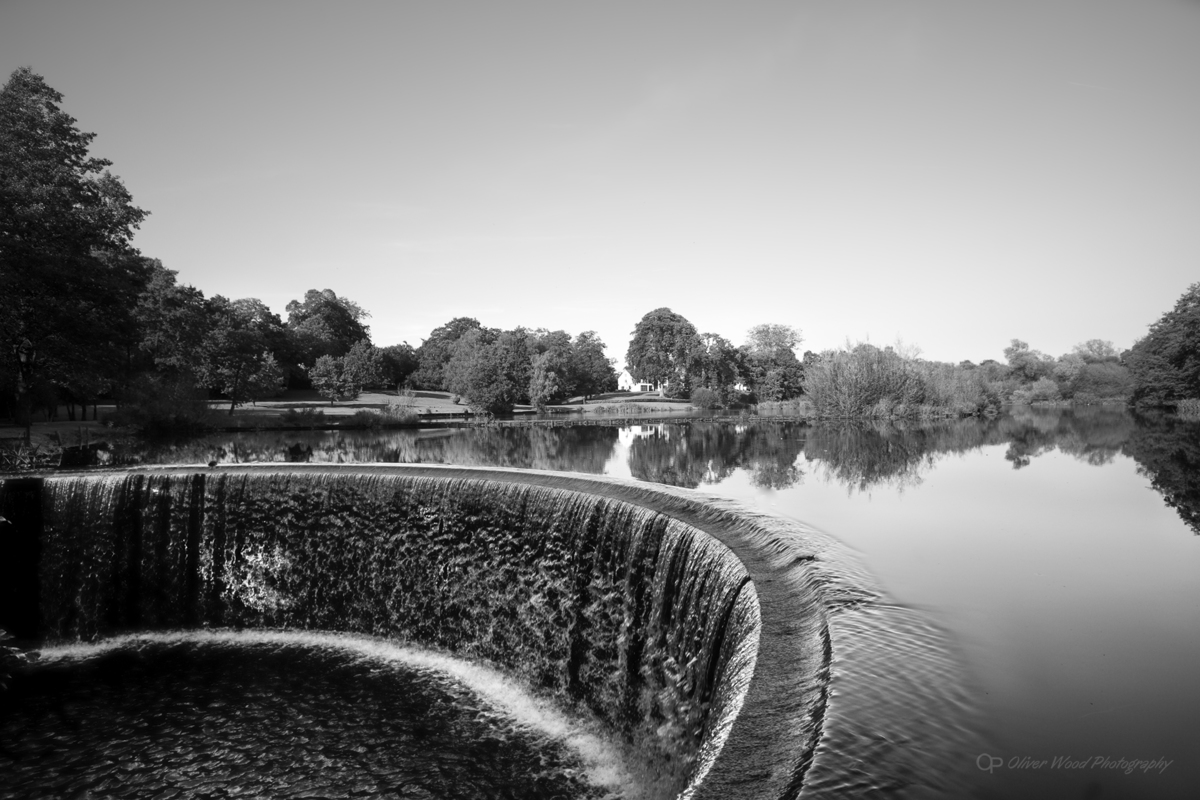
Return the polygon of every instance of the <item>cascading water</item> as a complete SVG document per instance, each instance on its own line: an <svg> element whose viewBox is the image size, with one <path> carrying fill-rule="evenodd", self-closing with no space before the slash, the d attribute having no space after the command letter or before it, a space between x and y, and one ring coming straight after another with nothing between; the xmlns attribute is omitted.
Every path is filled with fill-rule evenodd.
<svg viewBox="0 0 1200 800"><path fill-rule="evenodd" d="M706 736L710 707L729 708L737 702L721 694L726 663L734 657L747 631L726 632L729 625L743 625L752 596L744 567L726 548L684 523L648 509L570 490L475 479L446 480L398 475L274 474L136 474L53 478L44 482L40 578L43 633L52 641L91 640L131 631L207 627L337 630L411 641L497 665L568 704L582 705L649 753L673 793L685 788Z"/></svg>
<svg viewBox="0 0 1200 800"><path fill-rule="evenodd" d="M860 773L873 744L863 715L842 714L829 686L856 693L856 682L870 680L886 699L891 678L855 670L855 662L837 658L848 630L863 631L872 652L891 653L888 625L862 623L864 610L880 607L881 595L843 549L816 531L683 490L572 474L423 465L334 467L267 465L205 471L176 468L11 481L0 485L0 512L11 520L2 541L7 555L36 568L36 580L15 591L0 623L52 643L95 642L138 632L196 630L341 632L493 665L540 696L597 720L644 763L634 766L651 797L782 799L836 793L848 774L862 787L890 785ZM954 672L947 666L904 683L909 707L951 691L931 684ZM921 774L929 727L910 732L900 717L892 723L915 745L917 756L903 755L904 770ZM926 649L919 633L905 643L919 664ZM923 781L948 785L933 768ZM828 720L837 720L836 736L821 730Z"/></svg>

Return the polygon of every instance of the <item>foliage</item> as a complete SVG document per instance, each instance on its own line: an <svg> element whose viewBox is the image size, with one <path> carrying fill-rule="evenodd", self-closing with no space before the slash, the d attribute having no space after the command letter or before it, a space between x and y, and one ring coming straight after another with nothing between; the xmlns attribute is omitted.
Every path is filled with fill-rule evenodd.
<svg viewBox="0 0 1200 800"><path fill-rule="evenodd" d="M1078 403L1093 403L1108 400L1126 401L1134 390L1134 379L1128 367L1114 361L1095 361L1085 364L1076 376L1070 387L1073 400Z"/></svg>
<svg viewBox="0 0 1200 800"><path fill-rule="evenodd" d="M804 381L804 391L822 416L853 417L874 414L880 401L914 407L924 401L924 387L912 363L902 357L891 348L883 349L862 342L851 348L823 353L819 361L807 371Z"/></svg>
<svg viewBox="0 0 1200 800"><path fill-rule="evenodd" d="M1132 373L1135 384L1132 396L1133 401L1141 405L1164 405L1180 399L1200 396L1200 282L1190 286L1171 309L1151 326L1147 335L1135 343L1124 359Z"/></svg>
<svg viewBox="0 0 1200 800"><path fill-rule="evenodd" d="M1096 339L1092 339L1074 346L1073 353L1089 363L1107 361L1115 361L1118 357L1118 352L1111 341Z"/></svg>
<svg viewBox="0 0 1200 800"><path fill-rule="evenodd" d="M1088 363L1082 356L1076 353L1069 353L1060 357L1054 365L1051 376L1056 384L1060 387L1063 395L1068 397L1073 394L1075 385Z"/></svg>
<svg viewBox="0 0 1200 800"><path fill-rule="evenodd" d="M384 358L382 352L364 339L352 345L341 361L343 379L347 385L346 392L348 396L357 396L363 388L378 387L384 380L383 370L384 366Z"/></svg>
<svg viewBox="0 0 1200 800"><path fill-rule="evenodd" d="M204 429L214 426L214 415L208 404L206 391L197 387L189 375L142 374L133 379L120 395L121 403L111 419L118 426L134 428L144 433L153 434Z"/></svg>
<svg viewBox="0 0 1200 800"><path fill-rule="evenodd" d="M800 330L790 326L769 323L755 326L747 333L747 340L741 349L742 356L741 371L746 385L759 401L777 401L790 399L801 395L803 384L804 368L794 352L803 341Z"/></svg>
<svg viewBox="0 0 1200 800"><path fill-rule="evenodd" d="M0 294L5 308L0 320L0 371L17 375L16 347L28 339L36 357L25 373L31 383L41 377L55 385L66 386L79 377L75 390L84 394L106 389L121 374L126 349L135 343L135 330L130 312L149 275L148 265L131 245L132 235L148 213L132 205L132 197L118 178L106 170L112 162L88 154L95 134L79 131L75 120L59 107L64 97L28 68L17 69L0 91Z"/></svg>
<svg viewBox="0 0 1200 800"><path fill-rule="evenodd" d="M463 334L455 343L452 356L445 368L447 388L466 400L467 404L480 413L496 415L510 413L515 405L523 399L531 380L532 368L527 358L522 358L527 352L524 331L520 330L503 333L493 339L486 330L472 329Z"/></svg>
<svg viewBox="0 0 1200 800"><path fill-rule="evenodd" d="M784 401L761 401L752 407L759 417L773 417L777 416L786 417L812 418L817 416L816 408L808 398L802 397Z"/></svg>
<svg viewBox="0 0 1200 800"><path fill-rule="evenodd" d="M414 388L441 391L448 390L448 381L445 371L448 364L453 355L454 346L463 335L472 330L482 330L482 325L474 318L458 317L432 331L429 336L416 351L420 367L410 376ZM494 331L489 332L494 335Z"/></svg>
<svg viewBox="0 0 1200 800"><path fill-rule="evenodd" d="M595 331L584 331L577 336L571 346L571 362L570 373L572 377L571 395L583 395L585 399L594 394L616 391L618 378L613 359L606 357L604 351L605 345Z"/></svg>
<svg viewBox="0 0 1200 800"><path fill-rule="evenodd" d="M693 354L696 348L697 330L687 319L664 307L649 312L636 324L626 355L626 365L635 380L666 384L677 392L690 388L689 373Z"/></svg>
<svg viewBox="0 0 1200 800"><path fill-rule="evenodd" d="M703 386L693 389L690 400L693 406L704 409L713 409L723 407L725 403L720 393L713 389Z"/></svg>
<svg viewBox="0 0 1200 800"><path fill-rule="evenodd" d="M406 342L396 345L380 348L381 358L381 374L383 383L397 389L408 384L420 365L416 350Z"/></svg>
<svg viewBox="0 0 1200 800"><path fill-rule="evenodd" d="M988 381L986 371L976 367L965 368L960 365L936 362L918 362L917 367L925 387L924 405L931 409L943 409L957 415L967 415L977 413L994 414L999 412L1003 401L1003 395L1000 387Z"/></svg>
<svg viewBox="0 0 1200 800"><path fill-rule="evenodd" d="M925 361L891 347L881 349L870 344L860 343L843 350L829 351L808 362L803 389L820 416L877 418L957 416L997 412L1002 401L998 386L987 382L985 370L976 367Z"/></svg>
<svg viewBox="0 0 1200 800"><path fill-rule="evenodd" d="M802 332L797 328L781 324L764 323L752 327L747 334L747 341L745 346L753 355L766 354L772 355L781 350L795 351L803 341Z"/></svg>
<svg viewBox="0 0 1200 800"><path fill-rule="evenodd" d="M357 396L357 392L351 395L343 374L343 363L342 359L327 355L321 355L316 360L313 366L309 368L308 374L313 386L321 396L330 400L331 406L336 400L349 399Z"/></svg>
<svg viewBox="0 0 1200 800"><path fill-rule="evenodd" d="M1028 386L1014 391L1011 399L1014 404L1028 404L1036 402L1053 402L1062 399L1061 393L1058 384L1049 377L1041 377Z"/></svg>
<svg viewBox="0 0 1200 800"><path fill-rule="evenodd" d="M778 350L770 353L750 353L746 354L744 371L746 385L760 401L780 401L797 397L803 392L804 368L791 350Z"/></svg>
<svg viewBox="0 0 1200 800"><path fill-rule="evenodd" d="M541 410L554 399L562 395L563 380L560 375L554 353L547 351L533 357L528 393L530 404Z"/></svg>
<svg viewBox="0 0 1200 800"><path fill-rule="evenodd" d="M1004 349L1004 353L1011 371L1024 383L1031 383L1042 377L1048 376L1052 372L1054 365L1054 359L1036 350L1031 350L1028 344L1018 339L1013 339L1009 347Z"/></svg>
<svg viewBox="0 0 1200 800"><path fill-rule="evenodd" d="M716 394L721 405L725 404L733 394L735 384L739 383L744 370L744 362L743 353L723 337L712 333L703 333L695 338L690 356L689 373L691 396L694 400L697 388L705 388Z"/></svg>
<svg viewBox="0 0 1200 800"><path fill-rule="evenodd" d="M201 346L195 372L202 383L225 395L230 401L229 415L241 403L275 395L283 388L284 374L269 349L269 326L280 328L279 319L258 300L229 301L218 294L209 302L209 328Z"/></svg>
<svg viewBox="0 0 1200 800"><path fill-rule="evenodd" d="M246 399L253 401L274 397L280 394L284 387L285 380L283 371L272 353L264 351L254 370L250 372L243 389L242 396Z"/></svg>
<svg viewBox="0 0 1200 800"><path fill-rule="evenodd" d="M167 372L193 375L199 370L198 355L210 328L206 299L200 290L177 282L175 271L167 269L157 260L152 260L150 264L152 272L146 288L138 297L135 313L141 332L139 347L151 358L154 367Z"/></svg>
<svg viewBox="0 0 1200 800"><path fill-rule="evenodd" d="M344 356L336 357L329 355L319 356L307 374L314 388L332 403L338 400L349 400L358 397L364 387L375 385L382 381L383 357L381 351L364 340L354 344Z"/></svg>
<svg viewBox="0 0 1200 800"><path fill-rule="evenodd" d="M390 402L382 409L381 413L385 421L389 424L406 424L415 422L419 420L419 412L411 402L407 402L413 398L406 399L402 398L400 402Z"/></svg>
<svg viewBox="0 0 1200 800"><path fill-rule="evenodd" d="M311 366L320 355L344 356L355 343L365 340L369 342L369 327L362 323L370 314L349 298L339 297L330 289L320 290L313 289L307 291L302 301L292 300L285 308L288 315L288 328L294 337L303 366Z"/></svg>
<svg viewBox="0 0 1200 800"><path fill-rule="evenodd" d="M281 416L281 421L285 424L311 428L321 426L325 424L325 416L324 411L310 407L306 407L301 409L291 408L286 409Z"/></svg>
<svg viewBox="0 0 1200 800"><path fill-rule="evenodd" d="M419 414L414 408L396 403L389 403L382 409L362 409L356 411L341 424L347 427L363 427L373 429L396 426L408 425L419 421Z"/></svg>
<svg viewBox="0 0 1200 800"><path fill-rule="evenodd" d="M540 329L525 334L530 355L528 393L528 403L541 408L550 403L559 403L579 395L586 397L616 389L617 376L612 361L604 355L604 345L594 331L586 331L573 340L569 333L561 330L551 331ZM520 380L519 373L513 379Z"/></svg>

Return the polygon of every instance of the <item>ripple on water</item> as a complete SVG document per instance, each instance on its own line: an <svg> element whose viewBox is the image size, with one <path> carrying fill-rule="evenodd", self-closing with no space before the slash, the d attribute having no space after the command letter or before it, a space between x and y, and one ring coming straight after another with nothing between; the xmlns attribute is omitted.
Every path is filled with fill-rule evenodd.
<svg viewBox="0 0 1200 800"><path fill-rule="evenodd" d="M6 775L0 797L33 798L101 795L118 798L271 796L297 798L349 798L391 796L407 798L592 798L639 795L618 749L492 670L443 655L368 639L335 635L259 632L145 635L45 650L37 668L16 677L9 691L0 696L0 773Z"/></svg>

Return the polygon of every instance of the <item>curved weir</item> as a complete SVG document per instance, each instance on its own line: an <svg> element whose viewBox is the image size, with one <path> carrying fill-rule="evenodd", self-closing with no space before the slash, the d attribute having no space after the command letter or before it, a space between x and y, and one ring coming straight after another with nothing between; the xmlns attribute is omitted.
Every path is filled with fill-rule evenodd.
<svg viewBox="0 0 1200 800"><path fill-rule="evenodd" d="M92 641L137 631L213 628L338 631L409 643L493 665L565 706L585 708L652 761L666 795L690 798L780 798L840 796L882 790L897 796L954 795L973 754L969 696L949 642L918 613L889 605L868 576L835 540L802 525L691 491L616 479L563 473L424 465L271 465L208 469L178 467L9 480L0 485L8 585L0 627L48 642Z"/></svg>

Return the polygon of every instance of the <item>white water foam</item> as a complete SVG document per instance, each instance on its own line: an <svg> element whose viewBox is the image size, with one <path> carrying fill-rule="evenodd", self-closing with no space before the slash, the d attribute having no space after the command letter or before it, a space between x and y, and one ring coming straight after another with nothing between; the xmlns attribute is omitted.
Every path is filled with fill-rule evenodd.
<svg viewBox="0 0 1200 800"><path fill-rule="evenodd" d="M650 789L635 777L629 766L632 754L603 732L600 722L572 717L550 702L532 695L518 682L496 669L442 653L385 640L347 634L270 630L238 631L217 629L200 631L143 633L118 636L92 643L67 644L48 647L40 651L39 663L86 659L139 643L182 643L236 645L259 644L337 649L379 662L398 664L451 678L515 724L546 739L564 746L575 755L582 767L585 779L611 798L643 798Z"/></svg>

